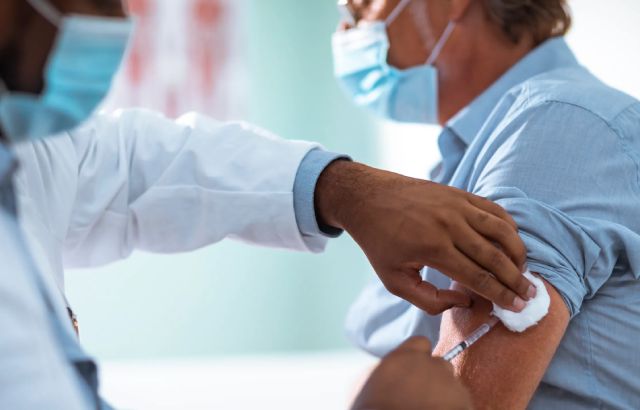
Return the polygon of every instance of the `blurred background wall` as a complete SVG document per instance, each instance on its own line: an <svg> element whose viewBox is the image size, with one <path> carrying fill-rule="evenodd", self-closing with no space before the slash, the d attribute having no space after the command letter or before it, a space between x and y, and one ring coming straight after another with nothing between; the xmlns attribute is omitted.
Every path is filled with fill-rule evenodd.
<svg viewBox="0 0 640 410"><path fill-rule="evenodd" d="M146 15L146 32L137 41L137 53L153 53L146 56L134 53L124 70L117 89L107 107L142 105L165 111L170 117L194 108L222 119L246 119L288 138L315 139L331 150L348 153L359 160L423 178L438 158L435 143L437 128L379 123L350 105L333 81L330 42L338 17L333 0L298 1L294 0L133 0L134 11ZM331 242L325 255L308 255L254 248L229 242L186 255L159 256L137 253L126 261L96 270L68 272L67 285L70 298L79 315L83 342L91 352L104 359L209 356L252 353L342 349L348 347L341 328L347 307L372 273L364 257L347 237ZM568 39L581 60L607 82L640 98L640 3L636 0L571 0L576 23ZM207 94L202 84L216 91Z"/></svg>
<svg viewBox="0 0 640 410"><path fill-rule="evenodd" d="M136 253L129 260L100 269L68 272L67 289L80 318L82 342L99 358L138 358L233 354L256 352L343 348L347 346L342 329L343 318L347 307L365 281L369 271L367 261L347 237L331 242L326 253L320 256L248 247L243 244L228 242L187 255L160 256ZM318 140L329 149L347 153L362 161L375 162L376 128L370 118L349 104L333 81L330 39L338 18L334 1L240 0L149 0L132 2L134 11L154 14L143 18L147 31L139 38L133 57L148 59L127 64L109 106L146 105L173 115L191 109L197 109L221 119L246 119L287 138ZM212 106L191 89L195 78L202 70L197 56L187 51L188 33L196 23L191 16L192 7L205 7L212 13L223 13L218 20L226 29L201 43L232 63L230 68L214 60L215 70L231 75L213 79L217 95ZM154 50L158 39L166 50ZM136 87L143 95L136 96L129 87ZM232 103L232 108L220 106L219 101ZM181 90L192 95L181 98ZM154 52L160 56L141 55Z"/></svg>

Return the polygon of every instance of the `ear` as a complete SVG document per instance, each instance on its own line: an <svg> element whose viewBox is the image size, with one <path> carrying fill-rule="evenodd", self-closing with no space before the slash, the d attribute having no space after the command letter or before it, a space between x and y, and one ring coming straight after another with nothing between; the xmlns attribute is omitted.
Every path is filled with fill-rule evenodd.
<svg viewBox="0 0 640 410"><path fill-rule="evenodd" d="M472 0L450 0L450 8L449 15L450 21L457 22L461 20L469 10Z"/></svg>

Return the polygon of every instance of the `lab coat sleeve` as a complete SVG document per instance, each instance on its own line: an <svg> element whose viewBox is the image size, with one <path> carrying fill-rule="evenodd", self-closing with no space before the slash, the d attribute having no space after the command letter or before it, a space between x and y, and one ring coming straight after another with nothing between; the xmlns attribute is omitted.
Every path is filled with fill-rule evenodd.
<svg viewBox="0 0 640 410"><path fill-rule="evenodd" d="M327 239L324 235L302 235L296 222L293 194L294 183L300 164L310 151L319 148L317 144L282 139L245 123L221 123L199 114L189 114L175 121L146 110L124 110L116 114L97 116L88 124L70 133L76 151L78 175L77 190L65 243L65 265L70 268L103 264L126 257L135 249L160 253L190 251L229 238L266 246L318 252L324 249Z"/></svg>
<svg viewBox="0 0 640 410"><path fill-rule="evenodd" d="M82 385L71 364L66 360L41 295L33 277L37 274L24 244L17 224L13 218L0 209L0 236L2 268L0 272L0 328L2 332L0 339L0 409L38 409L67 410L92 408L88 389Z"/></svg>

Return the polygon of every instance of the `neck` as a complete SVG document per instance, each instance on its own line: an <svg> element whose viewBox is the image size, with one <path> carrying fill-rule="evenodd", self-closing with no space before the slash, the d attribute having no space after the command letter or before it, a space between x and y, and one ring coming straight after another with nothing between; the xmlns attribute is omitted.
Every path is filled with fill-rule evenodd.
<svg viewBox="0 0 640 410"><path fill-rule="evenodd" d="M485 36L475 34L472 32L466 33L462 31L457 34L466 38L463 45L457 45L465 48L448 54L462 56L455 61L448 61L443 58L442 65L438 64L440 75L439 82L440 90L439 113L439 121L442 126L488 88L534 48L533 42L528 39L524 39L517 44L512 43L499 33Z"/></svg>

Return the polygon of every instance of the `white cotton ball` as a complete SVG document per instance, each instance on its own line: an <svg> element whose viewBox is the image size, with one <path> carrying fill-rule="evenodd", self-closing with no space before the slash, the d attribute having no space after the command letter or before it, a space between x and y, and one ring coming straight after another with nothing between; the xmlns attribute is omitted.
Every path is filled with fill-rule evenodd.
<svg viewBox="0 0 640 410"><path fill-rule="evenodd" d="M532 326L537 324L548 312L550 304L550 297L542 280L527 271L524 275L537 289L537 294L535 298L527 302L526 306L522 311L518 313L507 310L493 304L493 310L492 314L501 320L504 325L510 330L516 332L522 332Z"/></svg>

